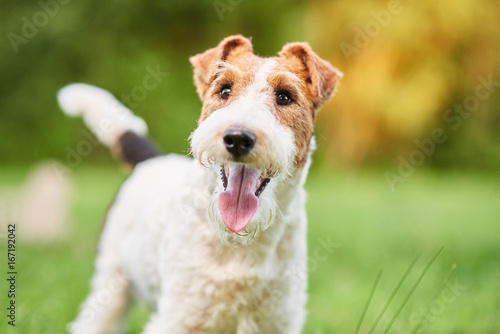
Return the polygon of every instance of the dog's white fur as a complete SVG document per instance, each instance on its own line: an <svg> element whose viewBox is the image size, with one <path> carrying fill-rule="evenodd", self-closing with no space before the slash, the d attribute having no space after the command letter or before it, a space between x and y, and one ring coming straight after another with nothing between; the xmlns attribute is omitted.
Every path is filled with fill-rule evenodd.
<svg viewBox="0 0 500 334"><path fill-rule="evenodd" d="M306 278L301 275L306 269L306 224L304 184L310 162L309 158L302 168L294 168L296 148L292 132L273 117L270 107L267 78L276 66L276 62L271 59L262 61L254 71L254 81L235 101L213 112L191 135L191 147L196 160L172 154L150 159L138 164L130 177L122 186L108 214L100 242L91 292L76 319L69 327L71 333L93 334L116 333L122 328L122 319L132 295L137 295L149 302L154 312L142 333L212 333L216 334L285 333L300 333L304 319L306 298ZM227 164L231 157L220 139L220 134L231 126L241 126L260 133L259 140L248 158L247 165L272 174L272 180L260 197L257 212L244 230L236 234L226 228L217 207L218 194L223 190L220 174L220 165ZM65 87L59 94L60 105L69 114L82 113L88 127L95 129L106 119L114 128L99 137L107 146L115 143L123 132L131 130L143 135L146 131L144 121L128 112L124 118L118 110L129 110L116 105L117 101L108 93L92 86L78 84ZM108 111L112 102L115 112ZM290 80L298 80L293 73Z"/></svg>
<svg viewBox="0 0 500 334"><path fill-rule="evenodd" d="M93 132L101 143L107 146L112 146L121 135L128 130L144 137L148 132L147 126L143 119L134 115L132 111L119 102L114 96L107 91L97 87L81 83L77 83L65 87L58 92L58 101L63 111L70 116L82 116L86 124Z"/></svg>
<svg viewBox="0 0 500 334"><path fill-rule="evenodd" d="M257 141L256 145L249 155L248 160L251 160L251 165L271 172L274 177L260 197L259 208L256 214L248 226L240 234L235 234L226 229L218 209L218 195L223 190L221 182L214 182L216 189L209 189L212 194L209 205L209 213L210 221L216 224L219 237L227 244L247 244L252 241L255 235L267 229L282 213L277 204L285 199L279 197L286 193L276 187L281 184L288 183L293 166L295 151L293 136L290 131L284 128L270 112L266 95L261 94L262 89L267 85L267 76L276 64L273 60L266 60L255 73L255 81L242 96L226 107L215 111L195 130L191 136L192 154L204 165L219 166L230 160L230 154L226 149L222 140L216 140L219 133L230 127L244 127L252 131L261 131L265 140ZM220 170L214 167L212 177L219 178ZM289 203L287 199L284 203Z"/></svg>

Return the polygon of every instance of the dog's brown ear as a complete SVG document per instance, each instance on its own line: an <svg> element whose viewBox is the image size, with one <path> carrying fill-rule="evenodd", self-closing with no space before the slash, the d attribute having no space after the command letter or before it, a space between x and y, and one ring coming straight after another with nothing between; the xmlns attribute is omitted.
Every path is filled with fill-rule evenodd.
<svg viewBox="0 0 500 334"><path fill-rule="evenodd" d="M324 103L328 101L333 94L337 84L343 74L329 63L318 56L310 47L307 43L290 43L285 45L279 53L280 56L292 62L294 68L298 69L297 74L309 85L311 93L311 98L315 108L319 108Z"/></svg>
<svg viewBox="0 0 500 334"><path fill-rule="evenodd" d="M253 48L250 40L240 35L233 35L235 36L230 36L221 41L217 47L208 50L203 53L194 56L189 59L194 68L194 79L198 94L203 101L206 92L214 77L219 61L225 61L231 57L235 57L248 52L253 53Z"/></svg>

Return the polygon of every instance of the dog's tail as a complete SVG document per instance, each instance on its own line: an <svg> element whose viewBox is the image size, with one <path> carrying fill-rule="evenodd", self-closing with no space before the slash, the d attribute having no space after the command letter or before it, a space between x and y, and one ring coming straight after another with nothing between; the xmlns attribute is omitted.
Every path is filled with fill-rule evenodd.
<svg viewBox="0 0 500 334"><path fill-rule="evenodd" d="M101 143L110 148L112 154L123 160L130 165L134 166L143 161L159 155L154 146L145 137L147 133L147 125L143 119L134 115L132 111L119 102L111 93L97 87L81 83L67 85L59 91L58 96L59 105L66 114L72 117L81 116L87 126L96 136Z"/></svg>

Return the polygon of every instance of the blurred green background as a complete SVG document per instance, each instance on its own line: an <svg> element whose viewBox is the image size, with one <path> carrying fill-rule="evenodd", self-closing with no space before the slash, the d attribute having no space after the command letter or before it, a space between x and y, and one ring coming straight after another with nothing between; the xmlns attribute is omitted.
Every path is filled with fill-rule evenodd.
<svg viewBox="0 0 500 334"><path fill-rule="evenodd" d="M457 128L451 128L456 122L444 120L446 111L475 93L481 77L499 82L500 4L495 1L452 0L434 1L280 1L270 2L237 0L203 1L94 1L44 0L43 5L32 1L2 2L0 15L2 28L0 70L2 77L0 84L0 131L7 140L0 141L2 162L26 162L51 157L64 160L67 153L65 144L74 147L82 137L81 122L62 117L54 95L63 85L74 82L86 82L108 89L149 123L151 135L166 152L186 153L188 146L186 139L195 126L200 107L192 82L192 71L187 58L214 46L225 36L239 33L252 38L255 51L262 55L275 55L286 42L309 41L315 51L345 73L337 95L321 112L318 132L321 145L315 160L331 165L350 166L398 163L397 156L408 155L415 147L414 140L430 137L432 128L441 127L450 135L424 163L435 166L452 167L498 168L500 164L500 97L498 84L489 97L471 104L469 114ZM127 103L123 95L130 95L136 86L141 86L148 67L169 73L169 77L144 96ZM99 147L87 160L101 161L109 155Z"/></svg>
<svg viewBox="0 0 500 334"><path fill-rule="evenodd" d="M201 105L193 85L189 57L216 45L224 37L235 33L251 37L256 54L273 57L289 41L309 41L314 51L345 73L337 93L319 114L316 134L318 146L308 184L309 246L312 255L320 244L318 238L329 237L339 245L326 261L317 263L310 259L310 295L305 333L339 333L354 332L379 269L384 269L359 333L367 333L416 254L423 253L373 333L384 333L392 317L396 317L391 333L419 332L434 333L500 333L500 135L500 2L487 0L389 1L360 0L276 1L223 0L121 1L21 0L0 3L0 135L0 194L3 223L13 219L8 214L33 164L51 158L68 167L69 152L87 139L81 120L65 118L56 103L56 93L64 84L84 82L105 88L147 121L150 136L164 152L188 154L188 136L195 128ZM74 178L74 196L70 212L69 236L55 242L24 242L20 234L19 268L18 328L8 327L2 313L1 333L64 333L64 327L74 316L88 289L100 223L125 174L110 157L108 150L98 144L65 174ZM149 70L158 69L169 74L154 90L137 95ZM398 308L439 246L446 246L399 314ZM134 309L129 333L138 333L148 313L141 307ZM444 303L441 294L454 282L463 287ZM457 265L445 288L441 289L453 263ZM2 303L7 288L2 278Z"/></svg>

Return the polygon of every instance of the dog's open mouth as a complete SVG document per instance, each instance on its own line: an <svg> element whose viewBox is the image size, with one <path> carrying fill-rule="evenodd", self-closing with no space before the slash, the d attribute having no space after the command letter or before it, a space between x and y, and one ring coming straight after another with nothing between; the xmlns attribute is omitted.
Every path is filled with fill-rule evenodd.
<svg viewBox="0 0 500 334"><path fill-rule="evenodd" d="M269 176L273 173L269 170L263 169L257 169L238 164L222 165L221 172L221 176L224 190L219 196L218 206L224 223L229 230L234 233L238 233L246 227L254 215L257 210L260 195L264 190L270 181Z"/></svg>

